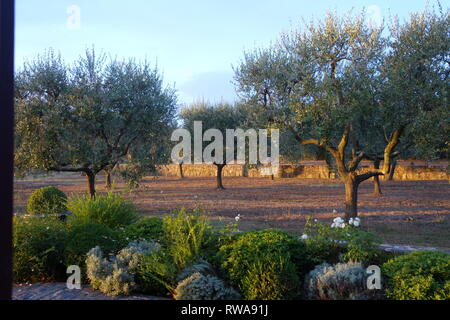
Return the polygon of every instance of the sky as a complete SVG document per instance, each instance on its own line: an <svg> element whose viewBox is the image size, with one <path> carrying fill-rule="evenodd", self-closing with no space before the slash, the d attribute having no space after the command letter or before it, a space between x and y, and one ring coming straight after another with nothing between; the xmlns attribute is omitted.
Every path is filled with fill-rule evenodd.
<svg viewBox="0 0 450 320"><path fill-rule="evenodd" d="M233 81L233 67L239 64L244 52L260 47L265 47L276 41L281 32L298 28L303 20L320 19L330 10L344 13L352 9L358 11L366 9L371 20L377 23L395 14L405 20L411 12L420 11L426 8L428 3L437 3L429 0L240 0L33 0L16 0L16 47L15 55L16 69L20 69L24 62L33 58L51 48L60 53L63 59L69 63L77 59L87 49L92 47L114 58L133 58L155 64L163 74L165 84L176 88L180 106L201 100L234 102L237 98ZM440 0L444 8L450 7L450 0Z"/></svg>

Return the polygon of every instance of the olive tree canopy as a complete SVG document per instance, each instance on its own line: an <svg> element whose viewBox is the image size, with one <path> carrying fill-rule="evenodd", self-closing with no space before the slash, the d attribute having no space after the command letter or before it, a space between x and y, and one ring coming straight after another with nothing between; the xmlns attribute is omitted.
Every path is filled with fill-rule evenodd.
<svg viewBox="0 0 450 320"><path fill-rule="evenodd" d="M16 144L15 161L17 170L24 172L31 169L65 172L83 172L87 177L89 193L92 197L95 193L95 176L101 171L115 165L127 155L133 154L135 159L145 159L151 156L152 146L158 142L158 134L173 124L173 120L176 109L176 97L173 89L163 87L162 79L157 68L152 68L146 63L138 63L133 60L123 61L115 60L107 61L105 55L98 55L91 49L72 66L65 64L59 56L50 50L43 55L25 64L22 69L16 76Z"/></svg>
<svg viewBox="0 0 450 320"><path fill-rule="evenodd" d="M239 93L245 101L260 104L279 125L290 130L300 145L315 145L327 151L334 160L340 177L344 183L346 192L345 209L347 219L357 216L357 191L360 183L370 178L389 173L391 158L411 144L427 146L434 149L437 142L442 144L448 135L448 114L449 34L449 13L434 13L426 12L412 16L406 24L394 23L388 36L384 36L383 28L369 24L364 12L358 15L348 14L342 17L330 12L323 21L307 23L302 30L283 34L277 43L271 47L246 53L242 61L235 69L235 78ZM384 166L362 173L358 170L363 159L381 158Z"/></svg>

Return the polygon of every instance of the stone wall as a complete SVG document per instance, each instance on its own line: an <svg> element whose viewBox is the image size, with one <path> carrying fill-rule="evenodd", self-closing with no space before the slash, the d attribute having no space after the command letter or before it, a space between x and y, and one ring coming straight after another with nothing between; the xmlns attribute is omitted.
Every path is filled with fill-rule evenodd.
<svg viewBox="0 0 450 320"><path fill-rule="evenodd" d="M449 171L446 167L440 166L398 166L396 170L394 175L394 179L401 180L446 180L450 179Z"/></svg>
<svg viewBox="0 0 450 320"><path fill-rule="evenodd" d="M395 171L394 180L449 180L450 176L446 165L439 164L435 165L409 164L399 164ZM305 164L291 165L281 164L278 169L273 172L273 175L278 178L308 178L333 179L337 177L334 172L330 171L326 165L310 164ZM247 169L244 165L226 165L223 170L224 176L233 177L239 177L244 176L257 178L262 177L266 177L272 173L270 168L261 168L257 169L253 168ZM187 164L183 166L183 172L185 177L211 177L216 175L216 167L213 165L193 165ZM158 174L165 176L179 176L179 166L174 164L158 166ZM360 171L362 172L370 170L370 165L364 162Z"/></svg>
<svg viewBox="0 0 450 320"><path fill-rule="evenodd" d="M209 177L216 176L217 167L214 165L208 165L204 164L200 165L189 164L185 164L183 167L183 175L186 177ZM223 168L223 176L234 177L238 177L245 176L244 171L244 167L241 165L228 165ZM158 166L157 169L158 174L164 176L180 176L179 166L175 164L171 164L167 165Z"/></svg>

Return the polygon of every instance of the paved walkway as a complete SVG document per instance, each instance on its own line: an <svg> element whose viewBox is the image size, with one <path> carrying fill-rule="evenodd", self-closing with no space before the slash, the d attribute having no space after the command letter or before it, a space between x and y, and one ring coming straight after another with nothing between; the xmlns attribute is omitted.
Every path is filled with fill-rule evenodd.
<svg viewBox="0 0 450 320"><path fill-rule="evenodd" d="M89 286L83 285L81 290L76 289L70 290L66 287L66 283L59 283L38 283L27 285L28 284L18 285L14 285L13 290L13 300L165 300L168 298L153 297L155 296L136 295L112 297L107 296L98 291L91 289Z"/></svg>
<svg viewBox="0 0 450 320"><path fill-rule="evenodd" d="M382 244L380 247L381 249L389 252L408 253L415 251L421 250L430 251L442 251L450 254L450 249L439 248L435 247L428 247L412 246L402 245L386 244Z"/></svg>

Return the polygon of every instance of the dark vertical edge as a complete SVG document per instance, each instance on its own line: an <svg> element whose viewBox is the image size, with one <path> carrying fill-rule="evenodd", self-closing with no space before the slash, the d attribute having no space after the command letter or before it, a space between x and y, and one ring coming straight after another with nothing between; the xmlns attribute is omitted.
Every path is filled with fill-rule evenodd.
<svg viewBox="0 0 450 320"><path fill-rule="evenodd" d="M13 206L13 170L14 122L14 0L0 0L0 164L1 162L0 171L0 300L7 300L11 299L12 289L12 228Z"/></svg>

